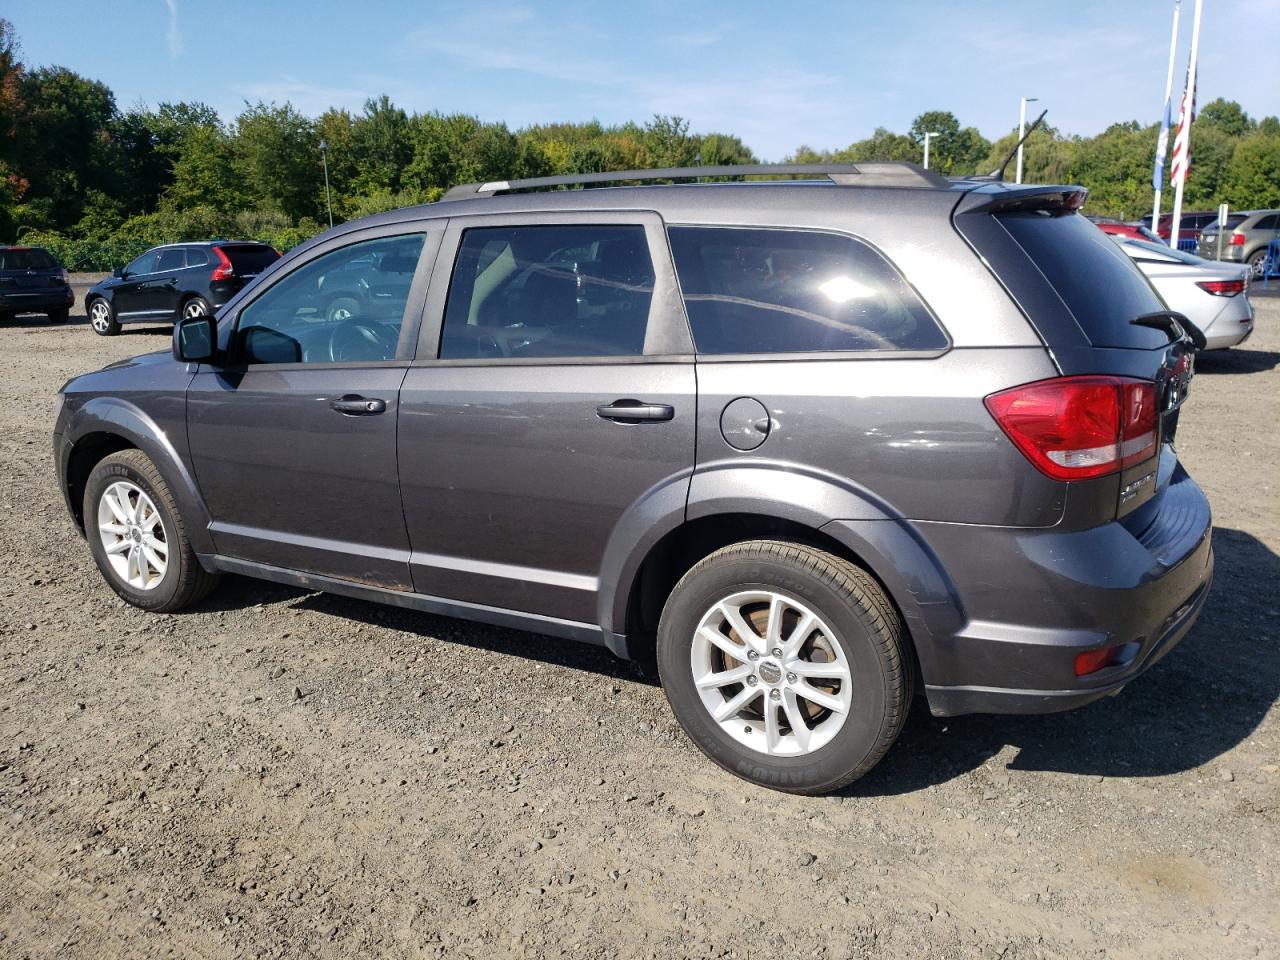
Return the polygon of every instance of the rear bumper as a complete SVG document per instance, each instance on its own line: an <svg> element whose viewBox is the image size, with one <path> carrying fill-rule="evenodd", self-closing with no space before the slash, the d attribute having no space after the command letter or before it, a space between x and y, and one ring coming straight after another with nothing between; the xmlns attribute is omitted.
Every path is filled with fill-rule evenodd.
<svg viewBox="0 0 1280 960"><path fill-rule="evenodd" d="M933 637L927 657L921 650L921 661L931 712L944 716L971 713L1044 713L1069 709L1117 692L1170 651L1192 627L1208 595L1213 569L1210 508L1201 490L1179 466L1164 493L1158 513L1146 529L1132 532L1121 520L1083 531L1032 530L923 523L916 525L951 577L965 616L963 627L948 637ZM1080 678L1074 673L1077 654L1126 644L1118 663Z"/></svg>
<svg viewBox="0 0 1280 960"><path fill-rule="evenodd" d="M69 309L74 303L74 293L68 285L64 288L52 288L21 292L9 291L0 294L0 311L7 313L42 312L48 310Z"/></svg>
<svg viewBox="0 0 1280 960"><path fill-rule="evenodd" d="M1216 317L1203 330L1206 340L1206 350L1225 349L1242 343L1252 334L1254 327L1254 315L1252 307L1246 295L1239 295L1230 298Z"/></svg>

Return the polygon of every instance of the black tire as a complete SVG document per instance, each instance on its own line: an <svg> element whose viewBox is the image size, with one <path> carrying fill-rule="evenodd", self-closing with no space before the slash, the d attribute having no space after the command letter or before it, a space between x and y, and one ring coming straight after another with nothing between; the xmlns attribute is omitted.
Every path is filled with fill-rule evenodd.
<svg viewBox="0 0 1280 960"><path fill-rule="evenodd" d="M58 324L64 324L68 322L69 318L69 310L65 308L64 309L49 311L48 316L51 323Z"/></svg>
<svg viewBox="0 0 1280 960"><path fill-rule="evenodd" d="M904 629L894 608L874 578L851 562L802 544L763 540L740 543L718 550L695 565L678 583L665 604L658 631L657 662L664 690L680 725L706 755L729 772L759 785L792 793L819 794L835 790L861 777L880 761L901 731L909 709L914 682ZM849 665L853 697L844 723L828 743L802 756L775 756L746 746L729 736L711 716L695 684L691 661L692 639L705 612L732 593L757 589L771 591L801 602L828 624Z"/></svg>
<svg viewBox="0 0 1280 960"><path fill-rule="evenodd" d="M94 332L102 336L116 336L120 331L120 324L113 307L105 298L96 297L86 303L86 313L89 319L90 325Z"/></svg>
<svg viewBox="0 0 1280 960"><path fill-rule="evenodd" d="M199 601L209 594L218 582L218 576L203 569L194 554L176 503L168 486L150 459L141 450L129 449L109 455L93 468L86 484L83 508L86 535L93 557L105 580L119 596L134 606L153 612L174 612ZM98 530L98 506L103 495L111 485L122 480L132 483L146 493L159 514L169 555L166 570L158 583L145 590L130 585L112 566Z"/></svg>
<svg viewBox="0 0 1280 960"><path fill-rule="evenodd" d="M189 316L207 316L213 314L213 310L208 301L199 296L194 296L183 303L182 307L179 313L179 319L184 319Z"/></svg>
<svg viewBox="0 0 1280 960"><path fill-rule="evenodd" d="M1247 262L1252 280L1260 280L1264 279L1263 275L1266 265L1268 251L1265 247L1256 251L1249 257Z"/></svg>

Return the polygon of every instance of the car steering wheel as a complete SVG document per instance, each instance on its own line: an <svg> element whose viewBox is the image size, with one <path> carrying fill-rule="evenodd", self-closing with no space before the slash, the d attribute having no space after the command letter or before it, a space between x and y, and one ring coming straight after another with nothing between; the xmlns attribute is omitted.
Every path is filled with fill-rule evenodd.
<svg viewBox="0 0 1280 960"><path fill-rule="evenodd" d="M328 337L327 349L329 360L333 362L340 362L348 360L382 360L394 358L396 344L377 326L352 318L335 323Z"/></svg>

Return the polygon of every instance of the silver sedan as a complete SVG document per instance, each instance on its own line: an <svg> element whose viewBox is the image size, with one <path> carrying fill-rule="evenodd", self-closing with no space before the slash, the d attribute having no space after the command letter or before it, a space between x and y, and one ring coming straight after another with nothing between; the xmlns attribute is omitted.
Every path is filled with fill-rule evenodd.
<svg viewBox="0 0 1280 960"><path fill-rule="evenodd" d="M1117 236L1113 240L1135 261L1170 309L1185 314L1204 334L1207 342L1206 349L1223 349L1238 345L1251 335L1254 321L1253 310L1247 296L1249 270L1241 265L1206 260L1158 243Z"/></svg>

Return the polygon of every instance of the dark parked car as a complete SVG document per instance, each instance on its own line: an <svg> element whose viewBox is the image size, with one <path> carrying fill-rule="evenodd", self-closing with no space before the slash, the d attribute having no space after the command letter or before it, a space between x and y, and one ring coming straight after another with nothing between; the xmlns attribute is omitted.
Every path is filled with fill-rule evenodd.
<svg viewBox="0 0 1280 960"><path fill-rule="evenodd" d="M165 245L148 250L128 265L94 286L86 295L85 306L93 330L101 335L116 335L123 323L140 322L153 323L174 322L181 317L207 315L223 305L246 284L279 258L280 254L268 245L255 242L217 240L213 241Z"/></svg>
<svg viewBox="0 0 1280 960"><path fill-rule="evenodd" d="M1187 245L1196 242L1204 228L1218 219L1215 211L1182 211L1179 224L1179 244ZM1161 214L1158 225L1153 229L1160 239L1167 243L1172 229L1172 213ZM1142 218L1142 224L1151 229L1151 215Z"/></svg>
<svg viewBox="0 0 1280 960"><path fill-rule="evenodd" d="M8 320L18 314L31 313L44 313L55 323L66 323L74 298L65 269L49 251L38 247L14 246L0 246L0 321Z"/></svg>
<svg viewBox="0 0 1280 960"><path fill-rule="evenodd" d="M713 761L756 783L797 792L829 791L872 769L897 737L917 688L935 714L1055 712L1115 693L1175 647L1203 607L1213 571L1209 506L1172 446L1193 371L1191 336L1117 245L1080 215L1082 188L946 179L909 163L822 167L706 167L467 185L441 201L344 224L292 251L217 312L180 321L169 351L75 378L63 388L53 443L59 484L107 584L130 603L151 611L176 611L206 595L224 571L602 645L623 657L654 657L674 715ZM549 189L604 181L743 176L808 175L809 181ZM317 293L335 288L375 292L331 311Z"/></svg>
<svg viewBox="0 0 1280 960"><path fill-rule="evenodd" d="M1141 224L1127 223L1109 218L1089 217L1101 231L1109 235L1155 242L1163 242L1160 237Z"/></svg>

